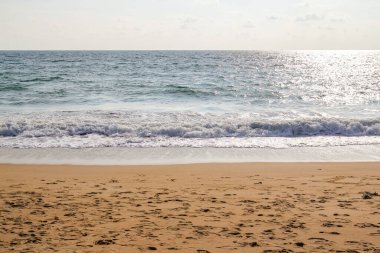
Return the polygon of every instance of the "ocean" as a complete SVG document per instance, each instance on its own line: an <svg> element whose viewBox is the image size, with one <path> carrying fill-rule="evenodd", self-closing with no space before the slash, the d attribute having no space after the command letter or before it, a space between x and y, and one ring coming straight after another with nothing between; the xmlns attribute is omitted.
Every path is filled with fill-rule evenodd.
<svg viewBox="0 0 380 253"><path fill-rule="evenodd" d="M299 147L336 147L358 145L380 145L380 51L0 51L0 148L19 148L24 149L47 148L154 148L175 147L198 148L259 148L279 149Z"/></svg>

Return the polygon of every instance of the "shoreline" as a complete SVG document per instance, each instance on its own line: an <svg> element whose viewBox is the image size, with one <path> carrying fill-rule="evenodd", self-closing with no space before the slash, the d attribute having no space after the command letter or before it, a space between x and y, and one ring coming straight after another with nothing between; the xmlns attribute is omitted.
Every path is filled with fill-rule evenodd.
<svg viewBox="0 0 380 253"><path fill-rule="evenodd" d="M177 168L178 166L190 169L194 169L198 167L220 167L224 168L233 165L233 166L248 167L255 169L261 168L262 169L278 169L285 166L294 166L297 168L307 165L308 169L320 166L330 169L335 166L344 169L355 167L359 165L366 166L366 168L370 168L374 167L380 169L380 161L301 161L297 162L291 161L267 161L263 162L208 162L168 164L114 164L116 165L102 164L97 165L95 164L52 164L38 163L34 164L26 163L4 163L0 162L0 169L4 169L6 167L30 167L32 168L41 167L45 168L50 167L56 167L60 169L64 167L68 168L72 167L86 169L92 168L97 169L151 169L149 168L166 169Z"/></svg>
<svg viewBox="0 0 380 253"><path fill-rule="evenodd" d="M376 162L380 161L380 145L353 145L349 146L317 147L299 147L278 149L268 148L188 148L184 147L180 148L170 147L144 148L126 148L120 147L71 149L69 148L40 148L30 149L0 148L0 163L17 164L51 164L94 165L158 165L181 164L220 163L274 162Z"/></svg>
<svg viewBox="0 0 380 253"><path fill-rule="evenodd" d="M380 192L380 162L338 163L226 163L212 164L104 166L68 165L20 165L0 164L0 222L0 248L5 251L22 251L45 252L49 251L114 252L148 252L154 250L158 252L326 252L334 251L351 252L380 252L380 207L379 196L371 195L369 200L362 197L364 192Z"/></svg>

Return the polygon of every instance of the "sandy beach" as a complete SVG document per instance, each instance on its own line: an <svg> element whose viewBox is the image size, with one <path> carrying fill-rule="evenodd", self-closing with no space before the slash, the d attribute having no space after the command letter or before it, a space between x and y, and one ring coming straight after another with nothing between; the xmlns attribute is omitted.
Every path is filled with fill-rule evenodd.
<svg viewBox="0 0 380 253"><path fill-rule="evenodd" d="M204 164L182 165L136 166L0 165L0 252L143 252L147 251L166 252L348 252L380 252L380 197L374 193L380 191L380 163L248 163L244 164Z"/></svg>

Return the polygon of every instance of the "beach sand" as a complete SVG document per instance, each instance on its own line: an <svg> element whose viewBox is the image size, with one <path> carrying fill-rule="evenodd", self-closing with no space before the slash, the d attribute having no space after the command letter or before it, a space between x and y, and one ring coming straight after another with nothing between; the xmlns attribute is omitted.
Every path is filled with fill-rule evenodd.
<svg viewBox="0 0 380 253"><path fill-rule="evenodd" d="M0 165L0 252L187 252L203 253L212 252L380 252L380 197L363 192L380 192L380 163L254 163L250 164L208 164L141 166L96 166Z"/></svg>

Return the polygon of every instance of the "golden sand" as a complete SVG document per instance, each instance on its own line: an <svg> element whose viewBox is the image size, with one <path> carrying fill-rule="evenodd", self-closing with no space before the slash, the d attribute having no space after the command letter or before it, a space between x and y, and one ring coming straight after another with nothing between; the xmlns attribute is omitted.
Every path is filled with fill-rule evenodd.
<svg viewBox="0 0 380 253"><path fill-rule="evenodd" d="M373 193L380 192L380 163L254 163L250 164L205 164L158 166L61 166L27 165L0 165L0 252L193 252L197 253L216 252L380 252L380 197Z"/></svg>

